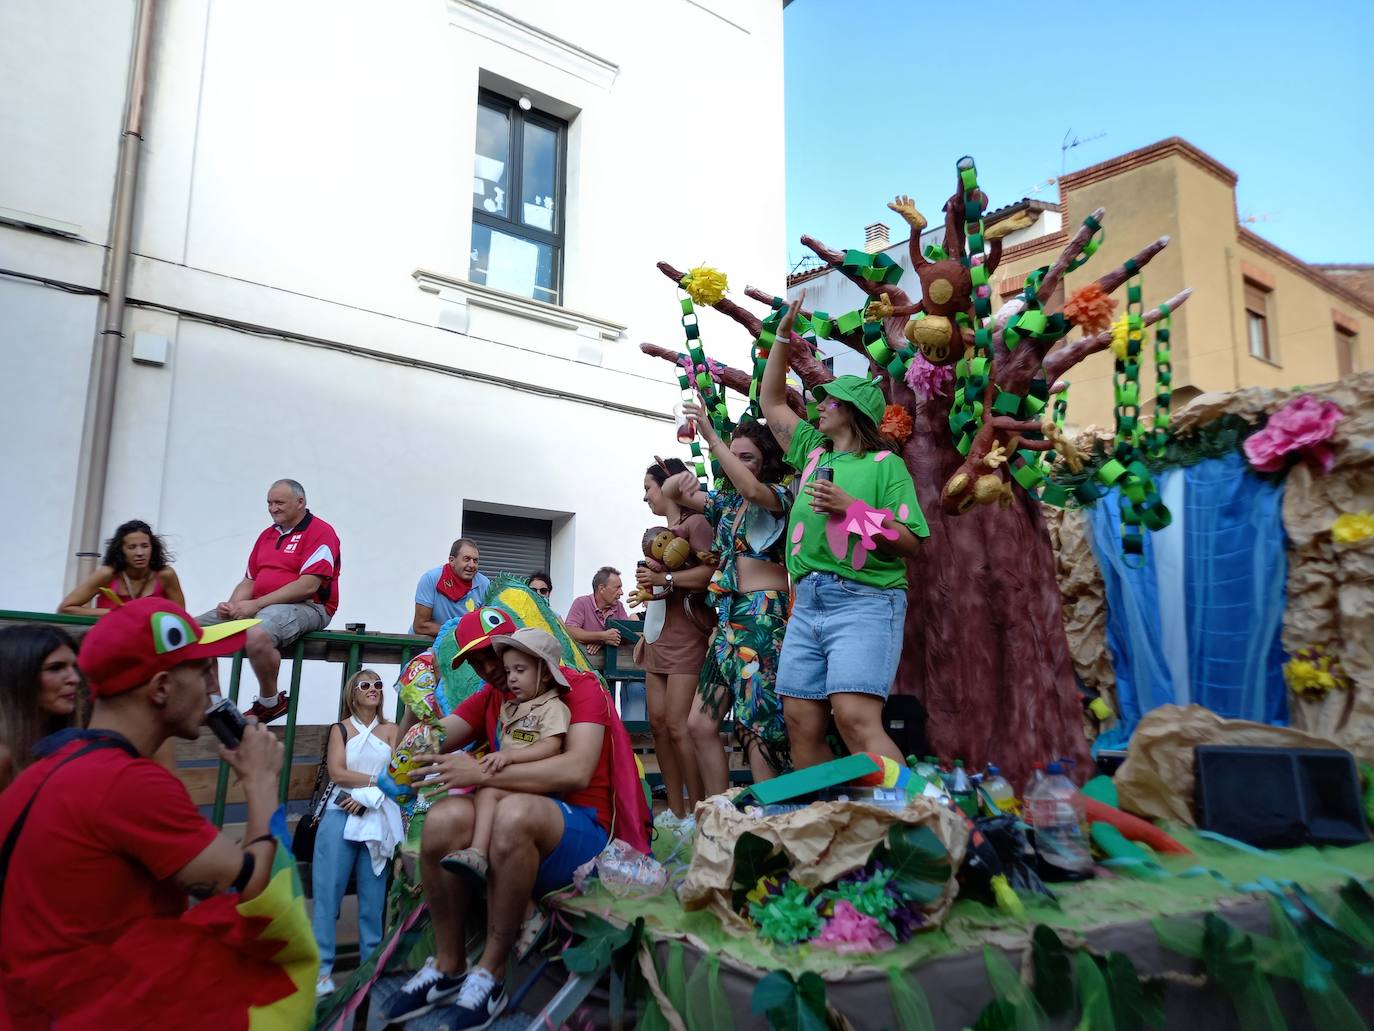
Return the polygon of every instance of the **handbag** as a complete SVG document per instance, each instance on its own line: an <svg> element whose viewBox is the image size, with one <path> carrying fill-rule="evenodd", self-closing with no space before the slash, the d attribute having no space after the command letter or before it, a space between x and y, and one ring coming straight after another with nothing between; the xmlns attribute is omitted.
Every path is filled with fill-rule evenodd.
<svg viewBox="0 0 1374 1031"><path fill-rule="evenodd" d="M328 754L328 739L318 767L307 812L299 820L292 838L292 853L298 863L308 863L312 861L315 841L319 823L325 808L335 789L333 779L327 779ZM341 721L330 728L329 735L336 726L347 741Z"/></svg>

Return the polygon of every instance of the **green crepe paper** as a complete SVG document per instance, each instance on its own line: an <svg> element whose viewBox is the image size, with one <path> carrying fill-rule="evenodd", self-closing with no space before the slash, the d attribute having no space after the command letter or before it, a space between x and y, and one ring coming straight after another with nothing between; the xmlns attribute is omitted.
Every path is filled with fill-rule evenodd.
<svg viewBox="0 0 1374 1031"><path fill-rule="evenodd" d="M1117 1031L1140 1031L1164 1027L1165 1015L1164 1004L1165 986L1163 981L1155 980L1142 983L1132 961L1122 952L1110 952L1107 957L1104 973L1108 983L1108 990Z"/></svg>
<svg viewBox="0 0 1374 1031"><path fill-rule="evenodd" d="M885 869L862 881L840 884L821 893L821 898L831 905L841 900L848 901L857 912L873 918L886 933L896 939L897 933L889 917L894 902L885 889L893 875L891 870Z"/></svg>
<svg viewBox="0 0 1374 1031"><path fill-rule="evenodd" d="M937 1031L925 994L914 977L896 970L889 970L888 978L890 1001L897 1024L897 1031Z"/></svg>
<svg viewBox="0 0 1374 1031"><path fill-rule="evenodd" d="M810 939L821 930L822 920L808 890L798 882L792 881L785 885L781 894L771 895L761 904L750 904L748 915L758 928L760 935L776 944L792 944Z"/></svg>
<svg viewBox="0 0 1374 1031"><path fill-rule="evenodd" d="M1045 1025L1045 1015L1028 986L1021 981L1018 973L1000 949L985 945L983 951L987 974L995 998L1011 1005L1013 1021L1009 1026L1017 1031L1040 1031Z"/></svg>
<svg viewBox="0 0 1374 1031"><path fill-rule="evenodd" d="M719 982L719 959L713 954L708 954L698 960L686 984L686 1011L684 1016L688 1031L733 1031L734 1023L733 1012Z"/></svg>

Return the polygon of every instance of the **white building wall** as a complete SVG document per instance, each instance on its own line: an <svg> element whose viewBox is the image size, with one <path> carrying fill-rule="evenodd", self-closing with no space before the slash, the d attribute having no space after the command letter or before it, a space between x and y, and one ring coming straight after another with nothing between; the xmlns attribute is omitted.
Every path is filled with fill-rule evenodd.
<svg viewBox="0 0 1374 1031"><path fill-rule="evenodd" d="M400 631L409 622L415 578L444 559L466 501L554 518L555 607L565 608L603 562L632 570L646 518L640 479L653 454L681 454L666 415L677 394L671 368L638 352L640 340L681 347L675 290L653 263L716 264L738 284L781 285L785 269L783 168L773 159L782 146L782 4L776 0L602 0L592 3L450 0L160 0L157 6L124 352L121 357L103 535L125 518L144 517L169 537L193 613L224 598L241 573L250 543L267 522L262 496L272 479L288 475L306 484L312 508L338 528L343 544L342 606L334 621ZM98 300L21 277L87 290L101 286L135 0L14 0L0 9L0 81L10 102L0 112L0 267L0 305L0 426L6 498L0 537L16 547L0 608L52 609L74 575L78 469ZM563 312L515 303L466 287L477 88L514 85L570 123ZM707 313L702 326L711 356L746 367L749 341L732 323ZM128 353L137 331L169 341L169 361L162 367L133 364Z"/></svg>

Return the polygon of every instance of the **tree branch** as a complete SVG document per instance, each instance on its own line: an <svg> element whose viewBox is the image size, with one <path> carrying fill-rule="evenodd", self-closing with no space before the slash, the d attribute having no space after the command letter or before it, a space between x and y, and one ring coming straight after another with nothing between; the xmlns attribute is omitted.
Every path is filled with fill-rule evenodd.
<svg viewBox="0 0 1374 1031"><path fill-rule="evenodd" d="M1105 294L1110 294L1126 282L1132 275L1124 264L1104 275L1097 280L1097 284ZM1131 259L1135 264L1137 271L1145 266L1148 262L1168 245L1171 237L1165 235L1145 247Z"/></svg>
<svg viewBox="0 0 1374 1031"><path fill-rule="evenodd" d="M1065 345L1056 351L1051 351L1044 361L1045 377L1052 382L1056 381L1068 370L1092 354L1106 349L1111 345L1112 331L1107 330L1093 336L1081 338ZM1192 293L1192 288L1186 288L1167 302L1168 309L1173 312L1183 305ZM1158 321L1163 315L1160 306L1147 309L1143 316L1143 325L1147 327Z"/></svg>
<svg viewBox="0 0 1374 1031"><path fill-rule="evenodd" d="M728 299L723 298L712 306L716 310L728 316L746 329L752 337L757 337L761 327L761 319ZM680 283L685 274L666 262L660 262L656 265L664 275L675 283Z"/></svg>
<svg viewBox="0 0 1374 1031"><path fill-rule="evenodd" d="M1070 263L1087 245L1094 232L1086 224L1081 226L1061 252L1041 283L1037 296L1042 305L1050 298ZM1019 295L999 310L994 321L993 350L995 355L1000 356L1005 353L1004 334L1005 327L1011 318L1025 310L1024 296ZM1105 214L1105 209L1099 208L1093 212L1093 217L1100 223Z"/></svg>
<svg viewBox="0 0 1374 1031"><path fill-rule="evenodd" d="M913 303L907 293L899 287L871 281L845 269L843 265L844 254L828 247L812 237L804 235L800 241L815 253L831 267L838 271L867 294L871 298L876 299L886 292L894 307L905 307Z"/></svg>
<svg viewBox="0 0 1374 1031"><path fill-rule="evenodd" d="M829 339L838 340L860 355L872 366L872 362L862 341L862 330L857 330L842 334L836 330ZM747 286L745 292L748 297L771 307L774 295L755 287ZM799 309L809 319L815 313L806 309ZM794 342L798 339L794 333L793 338Z"/></svg>
<svg viewBox="0 0 1374 1031"><path fill-rule="evenodd" d="M718 379L721 385L747 397L752 376L730 366L718 365L719 373ZM642 342L639 349L645 354L665 360L677 366L684 366L689 360L687 355L647 342ZM788 404L801 418L806 418L806 408L802 396L794 389L788 388Z"/></svg>

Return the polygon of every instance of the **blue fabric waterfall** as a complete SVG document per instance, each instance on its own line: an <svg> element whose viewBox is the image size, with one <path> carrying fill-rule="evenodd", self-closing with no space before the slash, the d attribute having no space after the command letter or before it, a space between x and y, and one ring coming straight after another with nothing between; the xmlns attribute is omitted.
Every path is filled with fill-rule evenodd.
<svg viewBox="0 0 1374 1031"><path fill-rule="evenodd" d="M1108 643L1117 679L1118 724L1097 740L1097 749L1123 747L1142 716L1157 705L1198 703L1225 717L1280 724L1288 722L1281 639L1287 567L1281 515L1282 485L1253 475L1239 452L1188 467L1169 470L1158 478L1160 492L1174 516L1170 528L1145 536L1143 557L1128 562L1121 552L1119 491L1110 491L1090 512L1093 547L1103 573L1108 607Z"/></svg>

